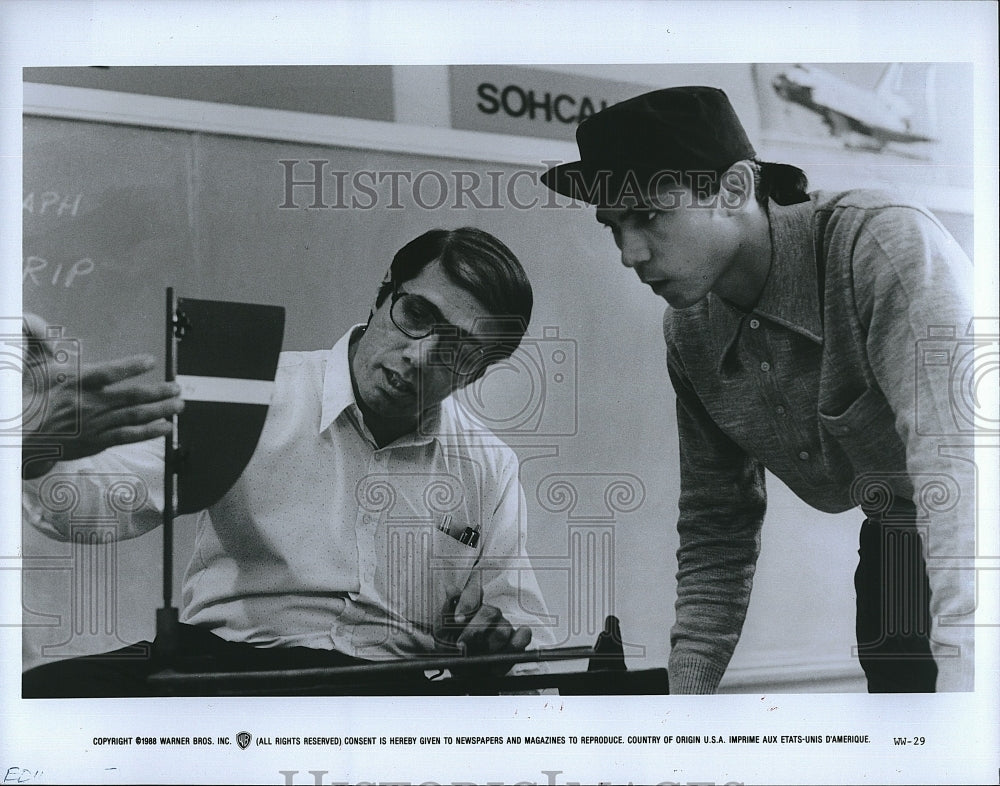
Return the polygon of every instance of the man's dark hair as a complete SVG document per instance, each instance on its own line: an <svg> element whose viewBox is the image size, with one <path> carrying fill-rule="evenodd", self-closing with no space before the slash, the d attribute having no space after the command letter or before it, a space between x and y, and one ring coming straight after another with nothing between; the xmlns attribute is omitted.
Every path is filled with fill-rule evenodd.
<svg viewBox="0 0 1000 786"><path fill-rule="evenodd" d="M757 162L758 170L755 189L758 201L766 207L768 199L772 200L780 205L791 205L809 201L808 188L808 179L804 171L792 165L768 162Z"/></svg>
<svg viewBox="0 0 1000 786"><path fill-rule="evenodd" d="M755 159L749 159L754 172L755 197L758 203L766 209L769 199L780 205L790 205L808 201L808 179L805 173L797 167L786 164L759 161ZM698 173L698 178L687 172L688 185L700 200L706 200L716 195L721 187L722 176L728 169L713 173ZM714 175L705 178L703 174Z"/></svg>
<svg viewBox="0 0 1000 786"><path fill-rule="evenodd" d="M403 246L393 257L388 281L383 282L375 302L379 308L397 286L417 276L429 264L438 260L450 281L468 292L485 307L493 319L487 332L495 343L488 359L493 362L509 357L518 346L530 322L533 304L533 292L526 274L518 259L507 246L491 234L473 227L464 227L453 230L437 229L428 231Z"/></svg>

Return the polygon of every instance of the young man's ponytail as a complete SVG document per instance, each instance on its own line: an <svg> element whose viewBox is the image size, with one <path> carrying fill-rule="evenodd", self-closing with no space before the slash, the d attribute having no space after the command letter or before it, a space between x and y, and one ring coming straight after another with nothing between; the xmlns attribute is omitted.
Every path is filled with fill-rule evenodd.
<svg viewBox="0 0 1000 786"><path fill-rule="evenodd" d="M767 162L759 162L758 200L765 204L769 198L780 205L790 205L808 201L808 180L806 174L800 169L791 165Z"/></svg>

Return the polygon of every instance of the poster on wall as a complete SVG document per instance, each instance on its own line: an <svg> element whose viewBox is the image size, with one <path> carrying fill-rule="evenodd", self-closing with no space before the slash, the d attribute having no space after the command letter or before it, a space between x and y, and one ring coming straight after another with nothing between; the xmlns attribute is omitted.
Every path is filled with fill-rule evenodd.
<svg viewBox="0 0 1000 786"><path fill-rule="evenodd" d="M868 185L910 189L922 194L937 193L937 199L970 213L974 171L972 83L974 66L969 62L911 62L903 63L813 63L755 64L754 80L760 106L762 135L769 147L781 151L786 157L838 182L863 179Z"/></svg>

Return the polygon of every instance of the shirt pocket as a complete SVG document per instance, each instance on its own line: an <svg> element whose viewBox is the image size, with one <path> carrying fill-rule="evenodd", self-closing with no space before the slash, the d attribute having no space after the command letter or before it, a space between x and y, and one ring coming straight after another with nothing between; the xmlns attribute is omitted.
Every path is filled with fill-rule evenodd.
<svg viewBox="0 0 1000 786"><path fill-rule="evenodd" d="M433 597L433 610L439 614L448 600L457 598L470 582L480 554L479 546L462 543L459 539L440 530L434 529L432 541L432 551L429 562Z"/></svg>
<svg viewBox="0 0 1000 786"><path fill-rule="evenodd" d="M880 391L867 389L838 414L831 414L820 409L818 415L824 435L832 438L846 455L852 466L854 476L885 473L887 477L905 470L905 450L895 428L895 414Z"/></svg>
<svg viewBox="0 0 1000 786"><path fill-rule="evenodd" d="M427 527L405 540L392 540L388 553L388 582L386 588L386 602L390 610L426 630L431 629L450 598L461 592L469 581L479 554L479 549L466 544L434 527Z"/></svg>

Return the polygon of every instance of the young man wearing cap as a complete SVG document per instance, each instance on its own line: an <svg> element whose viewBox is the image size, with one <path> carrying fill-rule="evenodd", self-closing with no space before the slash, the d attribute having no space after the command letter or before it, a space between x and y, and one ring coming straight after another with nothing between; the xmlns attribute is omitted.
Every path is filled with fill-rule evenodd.
<svg viewBox="0 0 1000 786"><path fill-rule="evenodd" d="M919 343L940 328L962 337L971 319L971 262L928 210L875 190L807 194L805 174L793 167L760 162L724 92L710 87L677 87L641 95L595 114L577 128L580 161L552 168L542 178L550 189L597 206L596 219L611 230L623 262L672 307L663 316L669 372L676 395L681 479L676 617L669 666L671 690L676 693L715 692L741 633L752 584L766 503L765 468L781 479L804 501L824 512L864 509L857 572L857 652L871 692L925 692L972 689L974 502L971 456L959 444L946 370L919 362ZM822 556L803 553L803 566Z"/></svg>

